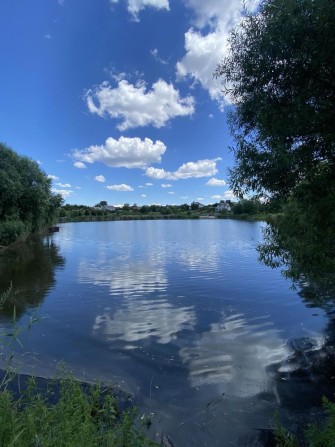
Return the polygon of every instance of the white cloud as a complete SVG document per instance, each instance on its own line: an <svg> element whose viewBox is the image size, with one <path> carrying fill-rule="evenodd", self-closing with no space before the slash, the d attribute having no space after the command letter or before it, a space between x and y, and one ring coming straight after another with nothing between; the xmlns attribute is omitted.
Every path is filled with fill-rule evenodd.
<svg viewBox="0 0 335 447"><path fill-rule="evenodd" d="M168 194L173 195L176 193L172 191L168 191Z"/></svg>
<svg viewBox="0 0 335 447"><path fill-rule="evenodd" d="M62 188L71 188L71 184L65 183L66 184L60 183L56 183L56 185Z"/></svg>
<svg viewBox="0 0 335 447"><path fill-rule="evenodd" d="M146 198L148 196L145 194L141 194L141 197Z"/></svg>
<svg viewBox="0 0 335 447"><path fill-rule="evenodd" d="M211 197L212 199L217 200L236 200L236 196L234 194L232 190L226 190L223 195L217 195L219 194L213 195Z"/></svg>
<svg viewBox="0 0 335 447"><path fill-rule="evenodd" d="M236 196L234 194L232 190L228 190L226 191L225 191L224 195L224 199L227 200L236 200Z"/></svg>
<svg viewBox="0 0 335 447"><path fill-rule="evenodd" d="M81 161L87 163L101 162L110 167L143 168L152 163L157 163L161 161L161 156L166 152L166 146L162 142L158 140L154 143L151 139L147 138L143 140L139 138L134 138L120 137L118 141L110 136L106 141L104 145L94 145L82 150L75 150L72 154L73 158Z"/></svg>
<svg viewBox="0 0 335 447"><path fill-rule="evenodd" d="M154 185L153 184L153 183L148 182L144 184L146 185L145 186L149 187Z"/></svg>
<svg viewBox="0 0 335 447"><path fill-rule="evenodd" d="M79 190L83 189L81 187L77 186L76 185L75 189Z"/></svg>
<svg viewBox="0 0 335 447"><path fill-rule="evenodd" d="M225 180L220 180L216 178L212 178L205 184L208 186L225 186L226 184Z"/></svg>
<svg viewBox="0 0 335 447"><path fill-rule="evenodd" d="M194 83L198 83L207 91L212 99L218 101L221 111L230 101L229 96L221 94L222 87L220 79L213 78L213 74L218 64L228 53L228 40L231 30L235 26L242 20L241 3L234 0L184 0L187 5L195 12L195 20L194 24L196 28L190 28L185 34L185 47L186 53L176 66L177 77L180 79L191 79ZM256 0L248 0L246 6L251 10L255 9L258 3ZM206 31L203 31L206 26Z"/></svg>
<svg viewBox="0 0 335 447"><path fill-rule="evenodd" d="M85 169L86 167L86 165L84 163L80 162L75 162L74 165L74 167L81 169Z"/></svg>
<svg viewBox="0 0 335 447"><path fill-rule="evenodd" d="M211 99L220 101L222 106L228 102L227 98L223 97L221 92L222 88L220 80L213 78L213 74L218 64L223 58L227 52L227 43L228 33L219 29L211 32L207 35L203 35L198 31L191 28L185 34L185 45L186 55L176 64L177 78L181 80L187 78L196 83L200 83L203 88L209 92Z"/></svg>
<svg viewBox="0 0 335 447"><path fill-rule="evenodd" d="M162 168L158 168L150 167L146 169L146 175L152 178L158 179L160 180L164 179L173 180L193 178L209 177L216 174L218 171L216 165L217 161L221 160L221 158L217 158L210 160L208 159L200 160L196 162L191 162L185 163L181 166L174 172L166 171Z"/></svg>
<svg viewBox="0 0 335 447"><path fill-rule="evenodd" d="M135 190L130 186L125 184L120 184L118 185L110 185L105 187L110 190L121 191L126 192Z"/></svg>
<svg viewBox="0 0 335 447"><path fill-rule="evenodd" d="M54 175L48 175L47 177L52 180L56 181L59 180L59 177L58 177Z"/></svg>
<svg viewBox="0 0 335 447"><path fill-rule="evenodd" d="M220 195L212 195L211 198L215 200L220 200L224 199L224 196Z"/></svg>
<svg viewBox="0 0 335 447"><path fill-rule="evenodd" d="M58 4L62 6L63 4L64 6L64 1L66 0L58 0Z"/></svg>
<svg viewBox="0 0 335 447"><path fill-rule="evenodd" d="M169 0L127 0L127 8L129 12L132 16L135 21L138 21L138 15L140 11L149 6L158 9L162 9L169 10ZM110 0L110 4L115 4L119 2L119 0Z"/></svg>
<svg viewBox="0 0 335 447"><path fill-rule="evenodd" d="M159 56L158 51L158 49L156 48L150 51L150 52L154 59L164 65L167 65L168 63L169 62Z"/></svg>
<svg viewBox="0 0 335 447"><path fill-rule="evenodd" d="M60 189L57 189L53 188L55 189L51 189L52 192L56 194L60 194L63 198L66 198L72 195L73 193L73 191L68 189L64 190Z"/></svg>
<svg viewBox="0 0 335 447"><path fill-rule="evenodd" d="M101 182L101 183L105 182L106 179L105 178L103 175L99 175L95 177L95 179L97 182Z"/></svg>
<svg viewBox="0 0 335 447"><path fill-rule="evenodd" d="M204 199L204 198L199 197L195 199L200 202L205 200Z"/></svg>
<svg viewBox="0 0 335 447"><path fill-rule="evenodd" d="M212 118L213 120L214 116L213 114L209 114L208 116L211 120Z"/></svg>
<svg viewBox="0 0 335 447"><path fill-rule="evenodd" d="M161 184L161 187L164 188L170 188L174 185L168 184Z"/></svg>
<svg viewBox="0 0 335 447"><path fill-rule="evenodd" d="M85 98L89 111L102 117L109 116L110 118L121 119L121 123L116 127L121 131L131 128L152 125L158 128L165 126L172 119L181 116L188 116L194 114L194 98L191 96L181 98L178 91L170 84L161 79L154 83L151 90L147 91L145 83L141 81L134 85L123 79L119 82L117 88L112 88L108 82L104 82L99 86L86 92Z"/></svg>
<svg viewBox="0 0 335 447"><path fill-rule="evenodd" d="M48 33L44 35L44 38L48 40L49 40L53 37Z"/></svg>
<svg viewBox="0 0 335 447"><path fill-rule="evenodd" d="M187 199L190 197L188 196L182 196L179 198L183 199Z"/></svg>

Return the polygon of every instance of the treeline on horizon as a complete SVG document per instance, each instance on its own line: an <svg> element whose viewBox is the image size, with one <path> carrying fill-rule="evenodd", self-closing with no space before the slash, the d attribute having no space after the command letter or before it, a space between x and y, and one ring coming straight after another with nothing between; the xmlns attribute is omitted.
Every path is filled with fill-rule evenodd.
<svg viewBox="0 0 335 447"><path fill-rule="evenodd" d="M72 204L67 204L61 207L59 217L61 222L71 221L102 220L161 219L168 218L185 219L194 219L207 216L221 218L233 217L246 218L267 218L276 213L280 212L282 204L277 200L264 202L255 197L250 199L242 199L236 202L228 200L217 203L206 205L194 201L190 204L185 203L180 205L163 205L153 204L140 206L136 204L131 205L127 203L112 210L106 209L107 201L102 201L93 207L84 205ZM228 208L218 211L216 210L217 206L224 203Z"/></svg>

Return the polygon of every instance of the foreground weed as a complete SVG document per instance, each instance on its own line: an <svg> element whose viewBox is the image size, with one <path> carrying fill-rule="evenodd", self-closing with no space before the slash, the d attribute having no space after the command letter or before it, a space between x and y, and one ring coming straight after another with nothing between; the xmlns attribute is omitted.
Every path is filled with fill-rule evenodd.
<svg viewBox="0 0 335 447"><path fill-rule="evenodd" d="M323 399L323 406L326 418L324 422L319 424L314 423L309 426L305 432L306 447L335 447L335 403L331 402L325 397ZM276 426L275 431L276 447L298 447L299 445L295 436L287 431L280 423L277 414L275 417L275 422Z"/></svg>
<svg viewBox="0 0 335 447"><path fill-rule="evenodd" d="M312 424L307 431L306 436L310 447L335 447L335 403L329 401L325 396L323 399L323 405L327 418L324 425Z"/></svg>
<svg viewBox="0 0 335 447"><path fill-rule="evenodd" d="M73 447L77 446L94 447L143 447L158 446L135 428L135 411L131 410L120 413L115 399L109 390L102 389L99 384L93 387L86 387L72 378L66 378L61 381L58 399L54 403L50 403L50 396L46 393L40 393L34 379L30 379L26 389L22 394L19 400L15 401L8 390L4 390L0 395L0 446L7 446L24 447L28 446L59 447Z"/></svg>

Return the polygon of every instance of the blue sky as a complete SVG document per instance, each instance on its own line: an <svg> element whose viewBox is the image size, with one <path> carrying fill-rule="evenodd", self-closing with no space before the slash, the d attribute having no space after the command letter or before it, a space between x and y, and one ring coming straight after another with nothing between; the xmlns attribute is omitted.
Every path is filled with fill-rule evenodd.
<svg viewBox="0 0 335 447"><path fill-rule="evenodd" d="M231 104L221 91L220 80L213 79L214 69L227 52L227 39L231 28L241 20L241 3L234 0L1 0L0 57L1 75L0 104L0 140L18 152L39 162L41 167L53 180L53 191L62 193L67 203L93 205L102 200L112 204L178 204L199 201L205 204L233 197L226 183L227 168L233 164L233 158L228 148L231 143L226 118ZM256 0L249 0L250 10L256 6Z"/></svg>

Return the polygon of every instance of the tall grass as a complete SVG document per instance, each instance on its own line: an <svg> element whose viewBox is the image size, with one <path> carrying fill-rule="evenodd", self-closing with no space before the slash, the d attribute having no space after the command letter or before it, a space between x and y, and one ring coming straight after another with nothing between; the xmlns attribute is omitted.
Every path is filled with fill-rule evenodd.
<svg viewBox="0 0 335 447"><path fill-rule="evenodd" d="M31 378L25 390L21 392L20 398L16 401L8 389L2 391L0 395L0 446L28 447L26 446L43 447L141 447L157 446L154 442L147 438L140 429L135 427L135 413L133 409L121 412L118 408L118 404L110 389L102 389L99 385L91 386L84 386L73 378L65 378L60 380L60 388L55 399L52 385L47 392L41 393L37 387L35 379Z"/></svg>

